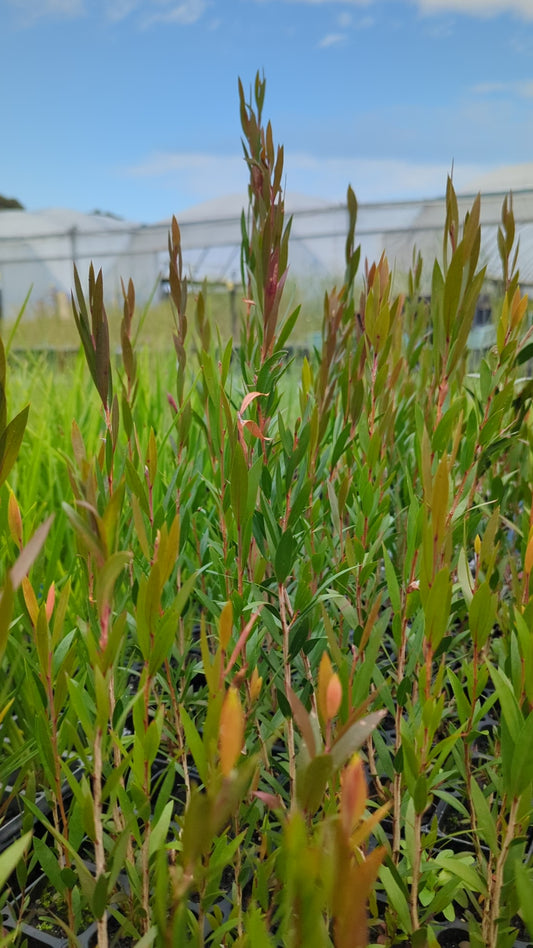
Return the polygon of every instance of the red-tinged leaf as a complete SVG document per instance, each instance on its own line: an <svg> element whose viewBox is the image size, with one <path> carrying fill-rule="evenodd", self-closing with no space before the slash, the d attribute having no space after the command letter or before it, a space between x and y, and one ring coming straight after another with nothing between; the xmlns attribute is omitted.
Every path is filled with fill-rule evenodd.
<svg viewBox="0 0 533 948"><path fill-rule="evenodd" d="M244 738L244 728L245 722L244 715L237 690L230 686L225 696L220 715L218 743L221 771L224 777L229 777L241 754Z"/></svg>
<svg viewBox="0 0 533 948"><path fill-rule="evenodd" d="M352 834L350 841L352 850L362 846L366 841L379 823L389 812L392 805L392 800L388 802L373 812L361 822Z"/></svg>
<svg viewBox="0 0 533 948"><path fill-rule="evenodd" d="M284 804L280 797L277 795L262 791L253 791L252 795L265 804L270 810L284 809Z"/></svg>
<svg viewBox="0 0 533 948"><path fill-rule="evenodd" d="M362 759L358 754L354 754L352 759L341 773L340 808L342 827L347 838L349 838L357 824L363 816L367 802L367 786Z"/></svg>
<svg viewBox="0 0 533 948"><path fill-rule="evenodd" d="M130 563L132 555L129 551L120 551L109 557L97 574L96 591L96 596L100 618L104 615L106 609L112 602L114 587L119 575L126 566Z"/></svg>
<svg viewBox="0 0 533 948"><path fill-rule="evenodd" d="M23 577L21 585L24 599L32 625L35 627L36 625L39 611L39 607L35 593L28 577Z"/></svg>
<svg viewBox="0 0 533 948"><path fill-rule="evenodd" d="M259 617L264 604L260 604L258 611L253 613L248 622L240 634L234 649L228 661L224 670L224 676L227 676L229 672L235 663L240 652L243 651L246 643L255 623Z"/></svg>
<svg viewBox="0 0 533 948"><path fill-rule="evenodd" d="M327 717L328 721L332 720L337 714L341 706L343 693L341 682L337 673L333 673L328 683L326 695L326 703Z"/></svg>
<svg viewBox="0 0 533 948"><path fill-rule="evenodd" d="M14 494L10 489L8 504L8 523L11 536L13 540L20 550L23 545L23 530L22 519L19 506Z"/></svg>
<svg viewBox="0 0 533 948"><path fill-rule="evenodd" d="M327 722L328 718L327 703L327 691L330 680L333 674L333 667L328 652L324 651L319 665L318 678L317 699L318 709L323 725Z"/></svg>
<svg viewBox="0 0 533 948"><path fill-rule="evenodd" d="M251 402L258 397L262 396L266 397L266 393L258 392L253 391L247 394L244 398L241 404L240 411L239 413L242 415Z"/></svg>
<svg viewBox="0 0 533 948"><path fill-rule="evenodd" d="M242 423L242 428L246 427L250 432L253 436L263 441L271 441L272 439L264 436L261 430L258 425L254 421L250 420L244 420Z"/></svg>
<svg viewBox="0 0 533 948"><path fill-rule="evenodd" d="M86 450L81 432L75 420L73 420L71 430L71 440L74 456L78 467L81 471L83 465L86 461Z"/></svg>
<svg viewBox="0 0 533 948"><path fill-rule="evenodd" d="M336 948L366 948L368 942L367 919L367 901L386 853L385 847L377 847L366 856L361 863L351 866L349 872L339 877L335 892L335 917L334 921L335 943Z"/></svg>
<svg viewBox="0 0 533 948"><path fill-rule="evenodd" d="M78 535L82 540L90 552L95 555L97 562L102 562L105 558L103 545L99 537L90 528L84 519L67 503L63 501L62 505L67 517ZM79 506L85 506L84 502L79 501Z"/></svg>
<svg viewBox="0 0 533 948"><path fill-rule="evenodd" d="M306 745L309 755L311 759L315 757L317 751L315 737L310 716L304 706L291 687L287 685L287 696L294 719L301 733Z"/></svg>
<svg viewBox="0 0 533 948"><path fill-rule="evenodd" d="M21 552L18 558L10 571L11 582L14 590L19 587L23 579L28 573L35 560L44 544L54 518L53 513L47 519L36 531Z"/></svg>

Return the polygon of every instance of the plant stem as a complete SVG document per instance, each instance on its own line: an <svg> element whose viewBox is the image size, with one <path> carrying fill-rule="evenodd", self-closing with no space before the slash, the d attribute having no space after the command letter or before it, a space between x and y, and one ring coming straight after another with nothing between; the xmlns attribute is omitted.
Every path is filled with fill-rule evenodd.
<svg viewBox="0 0 533 948"><path fill-rule="evenodd" d="M278 595L280 610L280 615L283 637L283 657L285 688L287 693L291 686L291 672L289 658L289 624L287 620L285 597L285 587L281 582L278 586ZM295 757L294 728L292 716L287 719L287 741L289 761L290 792L291 806L294 802L295 798L295 782L296 774Z"/></svg>
<svg viewBox="0 0 533 948"><path fill-rule="evenodd" d="M488 894L483 915L482 926L482 933L484 944L489 948L498 948L498 921L500 914L500 908L504 869L508 854L515 835L517 815L520 799L516 796L512 801L509 812L507 827L500 852L496 861L495 867L488 880Z"/></svg>
<svg viewBox="0 0 533 948"><path fill-rule="evenodd" d="M94 747L93 799L95 835L94 845L95 861L95 872L97 880L105 873L105 855L103 835L102 812L102 741L103 737L101 729L97 727L95 732ZM107 914L105 910L101 917L97 919L97 942L98 948L108 948Z"/></svg>
<svg viewBox="0 0 533 948"><path fill-rule="evenodd" d="M414 930L418 930L420 926L418 912L418 896L420 876L421 856L421 835L422 813L416 813L414 819L414 837L413 846L414 850L412 872L412 880L410 896L410 912L412 925Z"/></svg>

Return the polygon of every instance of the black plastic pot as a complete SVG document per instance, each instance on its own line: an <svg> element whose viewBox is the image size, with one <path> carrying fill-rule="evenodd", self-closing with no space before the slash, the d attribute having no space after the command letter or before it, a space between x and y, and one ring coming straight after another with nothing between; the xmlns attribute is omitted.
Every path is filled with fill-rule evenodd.
<svg viewBox="0 0 533 948"><path fill-rule="evenodd" d="M4 851L7 847L22 835L22 830L24 806L24 789L15 795L8 808L4 821L0 827L0 853ZM35 804L46 818L51 816L51 807L44 792L36 793ZM66 780L62 787L62 795L65 802L69 801L72 796L72 789ZM72 771L74 777L79 780L83 772L83 765L79 762ZM35 831L39 832L39 823L35 820ZM8 786L5 791L11 792Z"/></svg>
<svg viewBox="0 0 533 948"><path fill-rule="evenodd" d="M39 893L43 891L48 884L48 880L43 876L30 886L28 891L31 899L31 910L25 914L28 920L17 926L17 910L16 903L7 903L1 913L1 922L7 931L13 931L17 929L21 936L26 940L28 948L69 948L69 941L64 933L58 933L38 927L39 914ZM92 948L96 943L97 924L93 921L84 932L80 933L77 937L80 948ZM43 910L42 915L46 914Z"/></svg>

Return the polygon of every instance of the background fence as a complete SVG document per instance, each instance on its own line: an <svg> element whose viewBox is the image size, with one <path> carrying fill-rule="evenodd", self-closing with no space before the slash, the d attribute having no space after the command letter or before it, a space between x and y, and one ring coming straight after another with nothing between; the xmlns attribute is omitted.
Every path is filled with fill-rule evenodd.
<svg viewBox="0 0 533 948"><path fill-rule="evenodd" d="M142 226L103 216L57 210L34 213L19 211L0 211L0 273L3 315L7 320L15 318L31 286L29 313L67 308L72 286L73 264L77 266L84 281L90 263L103 270L107 303L121 301L121 280L133 279L139 300L165 292L169 222ZM359 205L357 232L363 259L376 260L385 251L398 274L406 274L411 264L415 247L420 250L428 268L425 280L430 281L432 260L441 255L445 208L443 198L430 201ZM312 293L318 283L342 279L348 219L346 206L298 200L287 196L287 213L293 216L289 259L291 276ZM191 280L225 284L240 282L241 205L238 199L229 200L226 212L209 216L209 207L192 208L179 215L185 270ZM482 195L482 258L489 280L499 280L501 273L497 240L504 194ZM533 285L533 190L515 192L513 205L520 244L519 262L523 286ZM460 196L459 207L462 219L472 204L473 196Z"/></svg>

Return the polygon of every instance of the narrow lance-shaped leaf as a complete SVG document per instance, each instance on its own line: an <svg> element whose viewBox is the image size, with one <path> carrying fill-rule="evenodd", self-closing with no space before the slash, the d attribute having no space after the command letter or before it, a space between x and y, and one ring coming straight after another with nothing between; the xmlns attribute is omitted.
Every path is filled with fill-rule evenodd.
<svg viewBox="0 0 533 948"><path fill-rule="evenodd" d="M4 483L10 472L17 458L22 441L27 422L29 410L29 406L27 406L11 420L0 436L0 486Z"/></svg>

